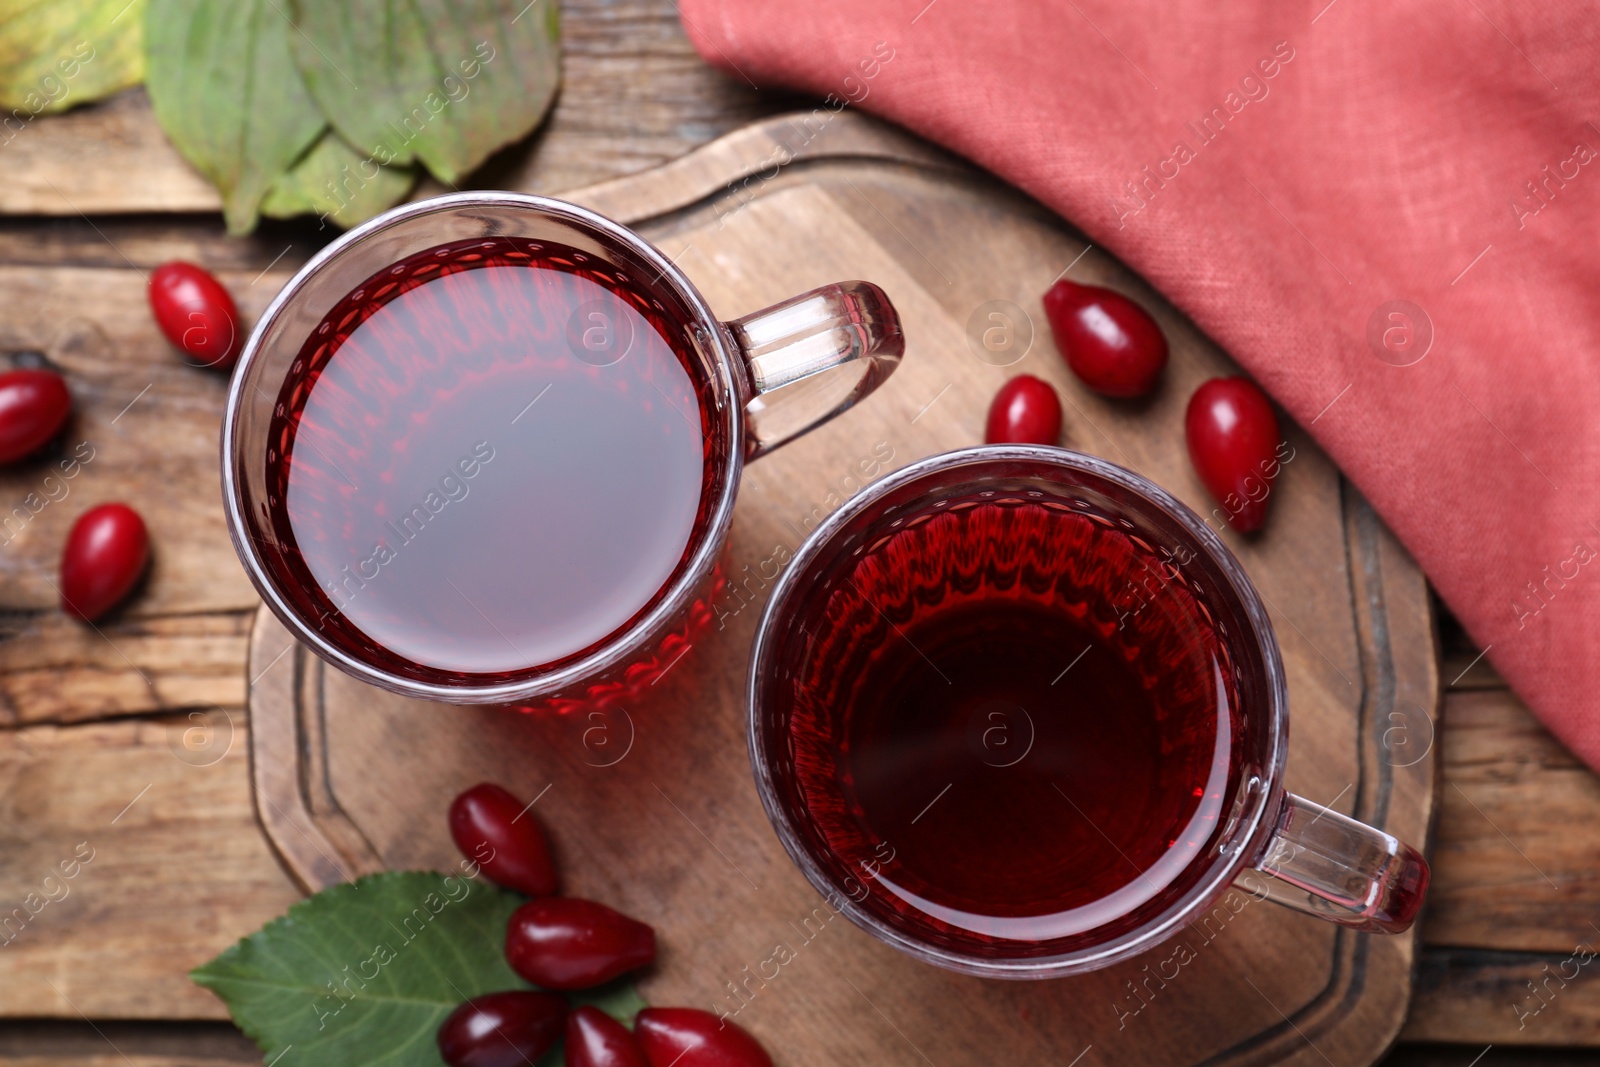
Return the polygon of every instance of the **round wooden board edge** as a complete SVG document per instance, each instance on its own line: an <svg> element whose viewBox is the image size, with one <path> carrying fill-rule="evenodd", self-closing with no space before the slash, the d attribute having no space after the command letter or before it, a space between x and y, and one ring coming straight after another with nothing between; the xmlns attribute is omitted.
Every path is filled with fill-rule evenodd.
<svg viewBox="0 0 1600 1067"><path fill-rule="evenodd" d="M307 892L385 868L380 856L340 807L329 782L322 734L321 661L297 644L265 606L261 607L250 643L252 783L263 831L291 878ZM1425 841L1431 830L1435 758L1431 750L1416 763L1398 767L1386 751L1396 692L1429 693L1423 706L1431 730L1437 721L1439 690L1431 604L1424 581L1415 564L1356 490L1345 482L1344 507L1353 614L1362 633L1361 770L1354 816L1387 827L1398 772L1419 800L1413 826L1399 828L1396 836ZM703 204L723 194L741 195L744 185L771 170L797 162L876 161L973 176L976 169L884 122L851 112L835 113L819 131L807 125L814 112L772 117L724 136L664 166L562 194L621 222L634 225ZM1354 1027L1363 1061L1376 1061L1397 1039L1410 1000L1418 934L1416 930L1381 941L1345 929L1337 932L1329 981L1322 992L1272 1026L1201 1062L1205 1067L1323 1060L1315 1039L1337 1037L1343 1045ZM1412 629L1408 661L1396 663L1391 632L1398 619ZM1396 999L1363 996L1372 980L1404 989ZM263 753L292 753L286 762ZM995 183L1010 196L1023 194Z"/></svg>

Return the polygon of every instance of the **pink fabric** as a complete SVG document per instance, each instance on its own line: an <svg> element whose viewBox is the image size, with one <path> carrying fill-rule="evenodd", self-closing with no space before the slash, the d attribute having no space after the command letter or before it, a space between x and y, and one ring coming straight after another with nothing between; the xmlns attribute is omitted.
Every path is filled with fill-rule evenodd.
<svg viewBox="0 0 1600 1067"><path fill-rule="evenodd" d="M1600 158L1599 22L1589 5L1568 0L1516 5L1504 0L1234 0L1226 4L1039 0L680 0L685 29L707 60L762 88L787 86L852 100L971 158L1047 203L1158 286L1246 367L1324 447L1373 502L1501 673L1558 736L1592 765L1600 766L1600 558ZM1378 348L1368 343L1369 321L1383 304L1403 299L1423 308L1433 327L1431 350L1409 367L1381 359L1383 327L1405 324L1379 315ZM1209 140L1196 128L1212 114Z"/></svg>

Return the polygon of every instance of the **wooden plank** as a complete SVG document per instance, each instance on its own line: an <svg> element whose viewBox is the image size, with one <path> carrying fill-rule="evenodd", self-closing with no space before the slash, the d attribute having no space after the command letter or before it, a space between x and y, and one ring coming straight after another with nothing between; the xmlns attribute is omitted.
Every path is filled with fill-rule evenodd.
<svg viewBox="0 0 1600 1067"><path fill-rule="evenodd" d="M100 102L59 115L36 117L3 146L8 178L0 186L0 214L67 215L169 211L220 211L220 199L214 187L178 155L156 122L143 89L137 87Z"/></svg>
<svg viewBox="0 0 1600 1067"><path fill-rule="evenodd" d="M0 1027L0 1063L8 1067L232 1067L263 1063L257 1047L227 1022L136 1022L74 1019L14 1021Z"/></svg>
<svg viewBox="0 0 1600 1067"><path fill-rule="evenodd" d="M238 565L219 506L215 457L226 384L225 375L185 364L159 334L147 308L143 273L125 264L121 269L0 267L0 284L10 287L14 301L0 329L0 350L37 350L65 373L74 397L74 415L57 444L41 456L0 470L0 676L0 713L7 722L65 721L219 703L241 704L244 619L258 598ZM151 531L153 563L139 593L123 610L93 628L68 620L58 608L57 566L67 531L82 511L109 500L127 500L139 509ZM285 275L225 271L222 275L248 318L260 313Z"/></svg>
<svg viewBox="0 0 1600 1067"><path fill-rule="evenodd" d="M1541 880L1531 879L1519 854L1487 826L1498 825L1543 868L1580 871L1597 854L1594 776L1561 760L1562 750L1503 692L1470 715L1480 723L1476 751L1502 776L1481 792L1472 776L1461 779L1481 818L1448 783L1443 786L1439 842L1454 841L1451 855L1436 854L1436 875L1409 1038L1464 1039L1477 1027L1503 1045L1516 1021L1508 1010L1531 959L1556 964L1564 957L1559 936L1592 910L1586 882L1577 900L1562 900ZM270 291L326 237L312 228L271 224L250 241L224 240L214 218L152 222L98 217L92 226L75 212L215 211L215 193L171 152L138 90L99 106L36 122L7 145L8 177L0 192L0 213L36 212L58 221L0 220L0 263L66 265L129 271L181 255L233 273L230 286ZM689 50L666 0L614 3L570 0L564 5L567 85L550 123L529 149L508 151L475 179L479 184L548 190L614 177L661 162L784 103L707 69ZM236 701L242 664L225 680L226 660L239 654L239 609L118 619L107 632L163 692L156 700L108 644L92 651L33 588L27 614L6 616L8 641L0 642L0 714L15 723ZM213 844L253 833L249 805L219 807L202 836L180 819L155 847L165 855L205 855ZM101 1023L132 1063L260 1062L246 1048L224 1055L195 1051L182 1037L142 1046L127 1033ZM8 1043L0 1029L0 1055L6 1062L122 1064L123 1056L60 1043ZM1442 678L1460 688L1503 688L1503 683L1467 640L1453 640L1447 623ZM1558 1021L1565 1010L1592 1022L1582 978L1527 1027L1547 1041L1596 1039ZM36 748L33 773L58 784L64 797L81 788L76 742ZM68 953L84 975L108 974L130 951L102 929ZM159 474L176 494L214 492L208 453L187 454L184 462ZM1398 1049L1395 1064L1469 1064L1482 1046L1429 1046ZM173 911L159 919L138 915L121 927L153 940L189 919ZM95 296L62 287L66 315L105 324ZM1488 1063L1574 1063L1584 1054L1530 1058L1496 1047ZM1440 735L1447 779L1452 773L1452 736L1461 726L1448 715ZM843 198L860 226L884 228L873 207ZM1499 956L1452 949L1449 942L1508 945ZM8 347L48 346L52 334L7 337ZM11 887L9 851L0 855L0 886ZM249 283L282 252L274 278ZM226 762L241 789L246 768ZM1463 819L1477 819L1479 830L1456 832ZM18 486L10 486L0 504L16 504ZM1560 828L1568 850L1539 824ZM120 359L129 339L119 335L115 353ZM135 484L131 468L114 485ZM53 566L45 551L33 565ZM8 306L26 311L28 298Z"/></svg>
<svg viewBox="0 0 1600 1067"><path fill-rule="evenodd" d="M311 224L269 224L247 241L223 238L216 218L174 224L126 218L89 221L82 214L215 211L216 195L170 148L154 122L141 89L98 105L34 121L7 144L8 181L0 184L0 212L62 216L57 222L13 218L0 225L0 284L7 285L9 313L0 328L0 351L40 350L69 373L78 412L58 454L0 471L0 562L0 697L0 722L66 721L240 701L244 651L238 614L257 603L227 539L216 497L214 449L226 382L223 376L184 366L156 331L145 306L143 272L172 257L197 261L218 272L240 303L247 327L293 270L334 233ZM696 58L669 2L579 0L564 6L565 89L550 120L533 142L497 156L479 177L484 185L540 190L592 182L661 162L782 103L735 84ZM53 584L59 547L71 522L91 504L126 497L140 509L151 528L156 557L143 593L96 635L60 618ZM80 444L93 457L70 482L46 478Z"/></svg>
<svg viewBox="0 0 1600 1067"><path fill-rule="evenodd" d="M230 1067L237 1064L262 1063L259 1054L250 1060L189 1054L163 1047L160 1051L145 1054L135 1053L128 1054L109 1048L103 1053L80 1054L49 1052L38 1056L25 1054L15 1057L8 1056L0 1057L0 1062L10 1067Z"/></svg>
<svg viewBox="0 0 1600 1067"><path fill-rule="evenodd" d="M311 227L269 224L252 240L225 240L215 219L160 223L102 217L91 225L77 213L215 212L216 193L175 155L152 120L142 91L91 108L37 122L7 145L8 179L0 191L0 214L59 215L51 224L23 218L0 221L0 263L93 266L121 272L182 256L234 273L229 284L269 293L327 237ZM691 52L666 0L568 0L564 7L566 85L551 120L529 148L509 150L474 178L476 184L547 190L597 181L653 166L785 103L708 69ZM47 594L27 589L28 614L8 613L0 649L0 711L11 724L237 701L242 672L242 614L236 609L189 615L173 597L174 615L133 614L106 627L109 635L160 691L155 699L118 652L50 614ZM1454 843L1437 865L1419 992L1407 1037L1466 1038L1476 1025L1504 1044L1509 1005L1529 960L1478 953L1474 964L1440 939L1558 948L1549 931L1574 926L1588 899L1551 903L1524 921L1526 901L1552 893L1542 881L1506 884L1487 892L1471 880L1499 877L1523 862L1501 837L1455 829L1472 809L1446 784L1439 840ZM1483 793L1462 778L1487 823L1520 829L1555 824L1578 843L1596 822L1594 777L1571 766L1514 700L1502 697L1472 709L1480 755L1507 741L1502 781ZM103 1022L68 1035L18 1023L0 1029L0 1059L9 1064L206 1064L261 1062L242 1038ZM49 799L54 822L29 821L29 839L87 823L85 782L107 779L100 727L36 728L0 734L10 751L28 745L27 781L53 784L29 799L34 808ZM184 774L230 781L188 794L204 814L142 827L149 848L179 874L254 834L251 807L238 801L247 770L233 753L214 768ZM120 924L92 924L81 939L60 943L62 965L83 976L116 974L116 985L141 978L139 953L158 941L182 940L192 917L183 908L151 912L125 905ZM1453 641L1447 621L1443 679L1465 689L1504 685L1467 641ZM288 902L288 883L257 853L257 901L225 924L246 930ZM1474 1062L1482 1047L1426 1045L1399 1048L1388 1062L1418 1067ZM96 289L80 290L68 278L53 309L73 326L63 339L70 348L77 315L106 328ZM182 469L159 472L175 495L207 492L210 455L188 453ZM1549 869L1583 868L1552 836L1535 834L1531 858ZM1592 1009L1571 1008L1591 1028L1538 1024L1544 1040L1593 1040ZM0 888L11 891L28 856L25 848L0 851ZM103 349L119 361L139 345L164 360L172 357L148 335L133 346L121 334ZM200 379L174 391L187 404L221 410ZM67 1007L16 998L8 980L0 980L7 1007L69 1014ZM1582 1054L1528 1059L1514 1050L1495 1051L1493 1063L1577 1063ZM7 337L8 347L50 347L55 335L37 329ZM1575 982L1539 1018L1554 1023L1584 992ZM22 762L5 759L6 803L15 805ZM173 967L157 984L179 996L193 996ZM1441 733L1448 776L1460 718ZM124 757L137 767L163 756L134 745ZM109 775L128 794L141 787L136 773ZM882 227L869 206L855 203L858 224ZM102 1019L127 1011L89 999L89 1009ZM1474 994L1465 984L1434 979L1455 974L1494 991ZM212 530L206 559L229 562ZM136 302L123 298L120 313L145 323ZM100 853L83 874L114 869ZM131 484L128 469L98 488ZM15 504L21 485L11 485L0 502ZM189 552L181 530L173 542L164 548ZM28 563L48 574L49 552ZM250 284L275 262L278 277ZM164 737L181 719L154 724ZM1531 957L1544 962L1563 958L1553 951ZM63 923L54 933L65 936L79 924ZM33 295L9 305L27 310Z"/></svg>
<svg viewBox="0 0 1600 1067"><path fill-rule="evenodd" d="M188 981L187 971L281 912L299 896L256 831L248 778L248 730L240 708L212 712L210 719L183 716L72 726L34 726L0 732L0 937L0 1003L8 1017L225 1019L221 1002Z"/></svg>
<svg viewBox="0 0 1600 1067"><path fill-rule="evenodd" d="M782 94L758 95L752 86L711 69L687 42L673 5L665 0L567 0L562 4L563 86L551 115L538 133L492 158L464 187L557 191L656 166L728 131L787 105ZM132 89L109 100L61 115L36 118L3 146L7 178L0 186L0 214L66 216L161 212L212 212L220 210L219 195L172 147L156 122L143 89ZM444 188L427 181L416 195L435 195Z"/></svg>
<svg viewBox="0 0 1600 1067"><path fill-rule="evenodd" d="M1531 827L1537 840L1533 851L1516 833L1507 832L1537 864L1581 873L1585 845L1575 843L1567 860L1540 852L1594 825L1595 779L1572 762L1514 701L1503 695L1472 710L1482 729L1476 749L1512 760L1509 791L1499 783L1482 796L1468 779L1464 791L1484 810L1481 817L1446 784L1433 902L1424 935L1427 942L1560 949L1555 931L1569 929L1592 898L1592 882L1579 879L1586 895L1563 903L1488 824ZM0 691L12 722L65 721L89 715L135 713L153 708L237 703L242 673L228 664L242 655L241 614L225 612L192 618L137 615L106 630L122 654L39 606L39 614L7 620L13 640L0 644ZM113 245L80 221L81 241L44 241L21 229L10 254L69 259L95 249L105 273L66 273L34 286L17 306L24 329L9 323L11 347L38 346L67 355L94 356L105 372L124 369L129 353L143 366L162 369L174 384L175 413L194 407L220 412L220 396L206 399L215 382L177 362L144 319L137 278L122 259L122 250L143 267L177 253L194 258L218 257L252 313L310 245L294 246L268 278L251 284L282 247L258 242L220 242L212 234L130 223L112 232ZM1408 1034L1449 1036L1449 1025L1428 1021L1455 994L1422 988ZM1443 673L1448 683L1478 656L1467 643L1451 650ZM176 487L207 474L205 450L171 481ZM214 529L209 555L236 572L226 540ZM1481 829L1444 849L1459 821L1477 818ZM125 653L158 684L155 696L120 657ZM93 330L73 320L87 305L97 314ZM1448 755L1451 735L1466 721L1457 713L1442 735ZM1509 883L1499 874L1521 864L1527 881ZM147 458L138 456L123 467L122 485ZM100 403L99 422L108 423L119 411ZM1501 985L1513 991L1521 986L1514 968ZM872 207L857 203L856 219L872 219ZM48 550L31 564L49 574ZM1540 826L1563 826L1563 836L1541 834ZM50 332L51 319L70 323L58 336ZM11 501L20 502L22 485L15 485ZM251 308L252 290L264 292ZM1480 684L1495 684L1490 672Z"/></svg>
<svg viewBox="0 0 1600 1067"><path fill-rule="evenodd" d="M200 264L215 273L245 278L244 296L261 291L269 299L290 275L338 232L330 225L319 228L315 219L270 221L248 237L226 237L221 216L204 215L79 218L0 217L0 265L34 268L81 267L147 271L168 260L181 259ZM276 268L270 275L261 276L269 268ZM247 312L244 325L253 323Z"/></svg>
<svg viewBox="0 0 1600 1067"><path fill-rule="evenodd" d="M741 134L636 185L637 205L629 209L626 182L584 192L638 225L688 272L720 315L734 316L838 277L867 277L883 285L902 313L911 347L903 367L871 401L747 470L730 547L735 574L794 541L797 518L830 510L841 478L881 441L898 464L980 439L983 412L997 385L1019 369L1049 378L1069 401L1070 442L1135 467L1202 507L1206 499L1183 454L1181 410L1194 384L1231 366L1190 324L1113 261L1095 254L1076 276L1131 291L1154 308L1176 352L1165 389L1137 411L1089 395L1050 352L1038 296L1085 245L1036 206L980 176L874 159L857 148L834 160L824 151L746 189L705 181L719 150L728 174L748 173L750 139ZM402 702L305 660L313 686L284 684L298 672L279 661L252 693L260 787L275 791L262 810L305 811L325 834L266 827L287 863L307 885L323 884L329 866L362 869L369 849L395 868L448 863L451 851L436 818L454 791L479 778L502 780L540 800L570 891L607 900L660 925L665 957L645 988L659 1002L715 1003L819 902L777 845L753 794L744 747L741 678L757 610L749 605L630 711L639 736L624 764L602 769L585 760L570 721ZM1125 1027L1115 1007L1144 960L1061 983L978 983L916 963L837 923L741 1012L739 1020L799 1062L895 1062L915 1057L899 1033L912 1033L933 1061L1070 1059L1091 1043L1100 1058L1148 1063L1221 1062L1372 1062L1401 1024L1414 938L1363 938L1279 909L1251 909L1203 951L1186 978ZM1427 593L1417 570L1310 440L1290 430L1297 455L1278 484L1273 524L1264 536L1231 542L1274 605L1295 707L1290 786L1420 841L1431 801L1431 756L1400 764L1381 743L1391 713L1402 708L1430 723L1437 683ZM972 354L966 330L976 308L991 299L1012 299L1040 326L1033 353L1015 368L995 367ZM267 618L256 635L263 664L283 648ZM857 118L838 116L824 137L861 133ZM336 806L305 794L304 783L325 780ZM363 755L380 743L389 757L378 767ZM295 769L263 776L261 764ZM347 854L347 826L361 836Z"/></svg>
<svg viewBox="0 0 1600 1067"><path fill-rule="evenodd" d="M1413 1006L1402 1035L1408 1040L1493 1042L1497 1045L1600 1044L1600 985L1593 981L1595 965L1583 957L1600 949L1600 875L1594 864L1600 853L1600 779L1553 738L1510 691L1504 689L1461 690L1447 694L1440 738L1442 761L1438 827L1432 858L1435 878L1423 927L1424 943Z"/></svg>
<svg viewBox="0 0 1600 1067"><path fill-rule="evenodd" d="M90 628L55 611L0 616L0 723L11 725L50 722L75 722L175 708L240 707L245 702L246 680L242 665L246 651L250 612L139 616L131 613Z"/></svg>
<svg viewBox="0 0 1600 1067"><path fill-rule="evenodd" d="M472 177L475 186L557 192L648 169L678 157L723 134L802 102L782 91L761 92L743 78L727 75L707 65L689 43L672 0L566 0L561 4L563 69L562 91L549 121L527 144L509 149Z"/></svg>
<svg viewBox="0 0 1600 1067"><path fill-rule="evenodd" d="M1469 948L1428 950L1419 970L1413 1011L1401 1035L1407 1040L1491 1043L1498 1045L1600 1045L1600 983L1596 983L1594 955L1600 948L1600 936L1590 930L1587 937L1577 940L1564 951L1549 953L1519 953Z"/></svg>
<svg viewBox="0 0 1600 1067"><path fill-rule="evenodd" d="M164 1044L160 1050L149 1053L125 1053L109 1047L102 1053L63 1053L52 1051L39 1055L0 1056L0 1062L9 1067L231 1067L242 1064L259 1064L263 1062L259 1054L250 1059L189 1054Z"/></svg>
<svg viewBox="0 0 1600 1067"><path fill-rule="evenodd" d="M57 605L56 570L60 547L73 520L93 504L129 496L151 529L153 561L146 589L126 610L132 616L248 609L257 598L234 557L217 497L215 457L227 376L183 363L159 332L148 310L144 277L134 269L62 268L48 271L0 265L0 285L11 294L6 319L0 326L0 351L40 350L66 373L73 394L75 414L55 451L0 471L0 604L13 611L54 611ZM223 273L246 318L257 316L285 277L269 275L253 286L251 276Z"/></svg>
<svg viewBox="0 0 1600 1067"><path fill-rule="evenodd" d="M1491 1059L1485 1046L1480 1044L1450 1044L1442 1043L1401 1043L1382 1063L1383 1067L1474 1067L1481 1062L1484 1067L1593 1067L1594 1053L1584 1049L1537 1049L1494 1046Z"/></svg>
<svg viewBox="0 0 1600 1067"><path fill-rule="evenodd" d="M1446 784L1435 863L1436 878L1425 923L1421 979L1405 1036L1432 1039L1464 1038L1468 1033L1503 1045L1518 1040L1595 1042L1595 1029L1584 1029L1600 1012L1600 995L1582 981L1571 983L1543 1014L1536 1030L1518 1026L1511 1005L1527 1003L1526 979L1557 971L1597 911L1592 898L1550 903L1535 922L1525 918L1530 900L1555 894L1535 880L1486 892L1475 881L1480 863L1495 871L1517 866L1532 870L1514 847L1492 830L1470 834L1459 830L1475 819L1486 829L1491 821L1503 829L1559 827L1561 831L1513 841L1547 872L1584 872L1586 858L1597 854L1593 828L1600 824L1600 780L1574 762L1513 697L1503 692L1453 694L1448 698L1442 742L1446 780L1486 776L1485 766L1500 766L1499 777L1516 782L1516 789L1493 791L1476 799L1483 813L1476 813ZM170 825L171 840L156 843L155 851L172 856L192 846L199 854L210 852L210 839L246 840L257 831L248 803L214 809L207 838L197 838L192 824ZM45 747L31 740L38 731L19 731L20 743L32 750L34 772L47 782L73 782L82 764L78 740L99 740L93 732L50 734L58 742ZM141 947L124 945L101 929L86 931L85 943L77 948L84 965L95 970L127 959L152 938L165 940L174 933L142 913L131 927ZM1501 954L1449 947L1497 942L1525 951ZM244 764L229 762L237 790L243 791ZM288 900L284 883L273 887L273 902ZM72 814L57 816L60 825L81 825ZM1557 930L1570 931L1570 944L1550 936ZM130 779L123 790L130 795L143 785ZM174 924L188 925L188 914L173 914ZM7 890L18 884L0 868ZM270 901L260 907L261 918L277 905ZM206 796L195 796L194 803L212 803Z"/></svg>
<svg viewBox="0 0 1600 1067"><path fill-rule="evenodd" d="M1461 881L1464 868L1436 852L1436 879L1425 929L1419 984L1405 1035L1407 1039L1478 1041L1504 1046L1519 1040L1552 1043L1594 1043L1600 1020L1600 999L1584 977L1563 987L1552 981L1548 1006L1520 1026L1514 1005L1528 1012L1537 1005L1525 984L1557 973L1568 952L1489 952L1434 944L1444 937L1483 942L1520 914L1526 897L1516 892L1474 893ZM1580 800L1556 820L1574 835L1600 823L1600 793L1593 775L1577 766L1512 696L1505 694L1454 694L1448 698L1443 743L1446 778L1493 755L1515 770L1522 788L1511 794L1495 793L1480 801L1484 819L1505 826L1518 818L1545 819L1552 796L1576 792ZM191 845L198 854L210 853L213 841L246 838L255 831L249 806L235 803L218 810L203 838L189 822L165 826L156 850L169 856ZM158 1062L212 1066L221 1063L250 1062L248 1045L227 1055L189 1052L189 1038L173 1033L144 1046L111 1028L107 1033L138 1067ZM125 1062L116 1052L68 1051L59 1037L24 1039L14 1035L0 1046L0 1060L19 1065L72 1063L78 1067L107 1067ZM1481 1045L1400 1048L1385 1062L1410 1067L1469 1063ZM132 950L94 928L75 952L92 969L118 965ZM38 764L44 780L64 780L81 764L76 738L86 734L50 747L32 745L34 760L59 761L54 769ZM1543 921L1551 928L1578 927L1597 909L1577 901L1567 913ZM141 909L138 922L122 926L139 932L140 942L182 933L152 924ZM266 880L269 899L259 904L262 917L288 901L287 882ZM1496 1064L1589 1062L1546 1055L1527 1061L1511 1051L1494 1054ZM1448 813L1441 817L1441 846L1462 818ZM1523 862L1501 838L1499 863ZM1460 846L1461 855L1470 858L1477 847L1496 848L1493 840ZM1452 741L1458 731L1477 734L1474 744L1457 746ZM1534 925L1532 944L1550 944L1544 925ZM1556 858L1530 853L1542 865L1558 869ZM172 913L172 924L188 925L188 913ZM242 778L245 768L230 761L233 775ZM89 941L100 942L93 955L89 954ZM99 853L84 873L93 873ZM63 823L82 825L70 815ZM188 728L186 719L170 724ZM6 890L18 887L6 878ZM1462 702L1469 714L1456 712Z"/></svg>
<svg viewBox="0 0 1600 1067"><path fill-rule="evenodd" d="M1432 857L1436 881L1430 895L1423 936L1430 945L1566 954L1577 941L1600 937L1589 924L1600 919L1600 779L1559 744L1508 690L1450 692L1445 702L1439 820Z"/></svg>

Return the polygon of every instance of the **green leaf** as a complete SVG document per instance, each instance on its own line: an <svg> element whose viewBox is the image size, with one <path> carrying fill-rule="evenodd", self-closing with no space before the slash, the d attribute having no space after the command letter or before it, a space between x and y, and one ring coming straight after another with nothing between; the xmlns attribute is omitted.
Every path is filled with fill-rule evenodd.
<svg viewBox="0 0 1600 1067"><path fill-rule="evenodd" d="M261 203L261 214L273 218L286 218L302 214L317 214L347 229L376 215L404 199L419 176L415 167L378 165L371 157L362 157L330 128L292 168L276 180Z"/></svg>
<svg viewBox="0 0 1600 1067"><path fill-rule="evenodd" d="M521 138L537 126L550 107L559 81L559 21L553 0L294 0L296 34L291 44L310 91L341 137L382 164L420 161L439 179L452 184L482 163L496 149Z"/></svg>
<svg viewBox="0 0 1600 1067"><path fill-rule="evenodd" d="M12 112L11 121L92 101L137 83L144 77L143 0L0 0L0 107Z"/></svg>
<svg viewBox="0 0 1600 1067"><path fill-rule="evenodd" d="M149 0L147 27L149 65L148 86L156 117L179 151L221 190L229 232L239 234L254 229L260 203L271 184L308 150L327 124L295 67L288 41L293 29L283 0Z"/></svg>
<svg viewBox="0 0 1600 1067"><path fill-rule="evenodd" d="M276 1067L441 1067L434 1034L440 1024L462 1001L490 992L531 988L504 962L503 945L507 920L524 899L486 883L432 872L388 872L330 888L292 906L286 914L191 973L193 980L221 996L239 1026ZM628 1023L643 1004L630 982L601 989L584 998ZM559 1047L542 1059L538 1067L559 1067Z"/></svg>

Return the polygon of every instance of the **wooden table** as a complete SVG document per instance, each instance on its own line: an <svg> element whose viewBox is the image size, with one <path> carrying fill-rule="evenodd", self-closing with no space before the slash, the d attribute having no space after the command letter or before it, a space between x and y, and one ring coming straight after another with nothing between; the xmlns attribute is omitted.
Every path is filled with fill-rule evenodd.
<svg viewBox="0 0 1600 1067"><path fill-rule="evenodd" d="M212 999L173 976L282 910L298 893L253 829L243 711L247 628L257 599L231 558L218 504L213 450L223 382L179 366L141 313L141 270L181 255L221 272L252 319L281 284L329 235L311 224L269 225L247 241L224 238L213 192L171 153L137 90L98 106L35 123L5 147L6 179L0 186L0 276L8 283L0 350L39 349L80 377L77 437L94 443L93 492L132 498L150 518L159 550L151 593L100 635L66 623L54 609L53 555L74 512L64 504L43 507L0 552L0 914L16 905L84 841L93 852L65 898L47 905L0 955L0 1064L222 1064L260 1061ZM1589 1062L1575 1046L1600 1044L1600 989L1585 966L1563 984L1555 975L1577 952L1600 944L1600 781L1542 730L1442 611L1444 710L1433 743L1441 757L1432 891L1412 1013L1390 1064L1469 1064L1492 1044L1482 1064ZM553 117L531 143L497 156L475 183L555 191L654 166L754 119L806 103L778 92L764 93L706 68L687 43L670 0L568 0L563 9L565 84ZM0 484L6 508L34 489L43 469L12 472ZM204 883L213 904L194 908L195 887ZM137 452L119 446L131 432L147 445ZM215 873L234 871L219 897Z"/></svg>

